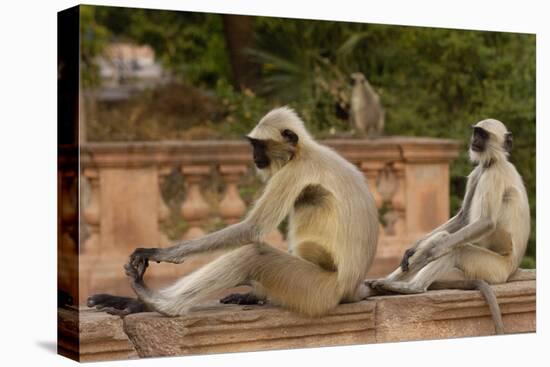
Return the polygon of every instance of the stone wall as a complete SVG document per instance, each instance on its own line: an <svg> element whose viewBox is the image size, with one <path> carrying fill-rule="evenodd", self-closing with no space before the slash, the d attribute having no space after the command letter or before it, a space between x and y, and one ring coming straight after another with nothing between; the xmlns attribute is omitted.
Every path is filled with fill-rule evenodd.
<svg viewBox="0 0 550 367"><path fill-rule="evenodd" d="M185 317L164 317L156 313L145 313L130 315L122 318L86 308L63 309L59 309L60 353L74 359L80 349L80 360L86 361L250 351L344 345L493 335L495 331L488 307L479 291L441 290L415 295L379 296L361 302L340 305L327 316L320 318L305 318L280 308L268 305L252 306L224 305L214 302L198 306ZM524 280L493 286L501 308L506 333L536 332L536 297L535 280ZM76 335L80 323L80 342Z"/></svg>

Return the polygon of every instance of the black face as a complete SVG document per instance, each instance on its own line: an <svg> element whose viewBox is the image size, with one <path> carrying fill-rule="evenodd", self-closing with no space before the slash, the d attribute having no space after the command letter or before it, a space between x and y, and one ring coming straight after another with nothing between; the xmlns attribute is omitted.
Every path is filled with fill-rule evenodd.
<svg viewBox="0 0 550 367"><path fill-rule="evenodd" d="M253 148L253 159L256 166L260 169L267 168L271 163L270 155L276 159L283 160L287 162L293 158L295 153L299 138L298 135L291 130L287 129L280 132L282 137L284 138L284 142L276 142L272 140L262 140L253 138L246 136Z"/></svg>
<svg viewBox="0 0 550 367"><path fill-rule="evenodd" d="M471 149L475 152L479 152L480 153L485 151L487 144L488 141L490 137L490 134L485 130L483 128L474 126L473 128L473 132L470 145Z"/></svg>
<svg viewBox="0 0 550 367"><path fill-rule="evenodd" d="M253 148L253 159L255 164L257 168L262 169L267 168L270 164L270 160L267 154L267 147L264 141L248 137L247 138L251 144Z"/></svg>

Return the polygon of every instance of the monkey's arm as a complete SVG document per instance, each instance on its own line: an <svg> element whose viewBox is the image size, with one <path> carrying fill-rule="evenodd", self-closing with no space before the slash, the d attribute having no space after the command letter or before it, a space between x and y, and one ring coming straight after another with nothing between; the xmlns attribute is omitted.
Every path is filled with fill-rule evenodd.
<svg viewBox="0 0 550 367"><path fill-rule="evenodd" d="M485 217L465 226L459 230L447 236L440 241L434 241L429 249L427 249L416 257L409 266L409 271L416 271L422 268L429 263L449 253L457 246L468 242L472 242L491 233L496 227L495 223L491 218Z"/></svg>
<svg viewBox="0 0 550 367"><path fill-rule="evenodd" d="M232 225L197 239L181 241L168 248L136 249L132 255L132 257L139 255L145 255L151 260L161 262L182 263L185 257L193 254L225 248L232 247L238 247L255 241L259 239L259 234L255 224L247 220Z"/></svg>
<svg viewBox="0 0 550 367"><path fill-rule="evenodd" d="M284 168L273 176L266 186L263 193L249 214L243 221L197 239L180 242L171 247L165 248L137 248L130 257L130 263L137 268L140 263L145 263L149 260L160 262L182 263L186 256L198 253L232 247L237 247L260 240L278 226L290 211L299 195L308 182L309 174L305 173L300 177L290 176L295 170L288 170Z"/></svg>
<svg viewBox="0 0 550 367"><path fill-rule="evenodd" d="M444 231L451 233L454 233L463 227L465 222L465 212L462 208L454 217L453 217L443 224L436 228L426 235L420 239L416 241L414 245L406 250L401 260L400 265L402 271L409 271L409 260L416 252L421 243L427 239L431 237L436 233Z"/></svg>
<svg viewBox="0 0 550 367"><path fill-rule="evenodd" d="M476 168L469 177L462 207L456 215L443 225L437 228L417 242L412 248L406 250L401 262L401 269L404 273L409 270L409 260L416 252L418 247L426 239L439 232L445 231L452 234L464 228L468 227L468 217L473 205L479 205L481 208L481 218L491 218L494 222L496 219L496 215L500 210L504 193L504 185L500 182L495 182L489 187L485 184L479 187L479 182L481 177L482 171ZM485 190L480 196L481 200L479 203L472 203L476 190Z"/></svg>
<svg viewBox="0 0 550 367"><path fill-rule="evenodd" d="M445 255L451 251L457 246L469 242L473 242L480 237L485 236L493 232L496 228L497 217L501 210L505 188L503 182L495 182L489 187L487 183L479 184L476 190L482 190L479 196L479 218L439 241L432 243L430 248L423 252L416 262L415 268L421 268L428 263L437 259ZM472 210L473 203L468 210Z"/></svg>

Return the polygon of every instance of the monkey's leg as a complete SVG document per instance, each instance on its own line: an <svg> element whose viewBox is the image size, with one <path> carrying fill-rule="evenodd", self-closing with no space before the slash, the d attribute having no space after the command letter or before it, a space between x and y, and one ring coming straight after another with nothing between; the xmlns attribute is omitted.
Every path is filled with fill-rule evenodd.
<svg viewBox="0 0 550 367"><path fill-rule="evenodd" d="M436 239L430 241L429 248L427 247L420 256L415 256L409 267L413 270L424 268L426 264L427 264L442 257L463 245L469 242L472 242L495 229L495 224L491 219L483 218L466 226L454 233L450 234L446 232L439 232L442 233L446 233L446 236Z"/></svg>
<svg viewBox="0 0 550 367"><path fill-rule="evenodd" d="M106 294L96 294L88 298L87 303L87 307L94 307L101 311L104 311L110 314L124 316L129 314L149 311L144 303L134 298L117 296Z"/></svg>
<svg viewBox="0 0 550 367"><path fill-rule="evenodd" d="M438 233L443 232L453 233L457 231L466 225L465 220L465 211L461 208L457 214L448 221L440 226L433 230L422 238L416 241L414 245L406 250L402 258L400 265L402 270L405 272L409 270L409 259L414 255L421 249L422 245L429 241L432 237ZM467 198L464 200L468 200L468 196Z"/></svg>
<svg viewBox="0 0 550 367"><path fill-rule="evenodd" d="M248 245L223 255L181 279L167 288L157 291L148 288L142 277L142 268L135 268L131 261L124 267L131 280L131 285L138 297L142 301L151 309L167 316L175 316L185 314L189 308L211 293L220 290L248 283L248 276L244 264L252 259L250 248L253 245Z"/></svg>
<svg viewBox="0 0 550 367"><path fill-rule="evenodd" d="M405 294L423 293L437 279L443 276L454 268L456 264L456 256L454 253L450 253L428 264L417 273L409 281L394 281L386 279L380 280L373 283L373 287L389 291Z"/></svg>
<svg viewBox="0 0 550 367"><path fill-rule="evenodd" d="M501 255L488 249L471 244L466 244L457 251L458 255L457 260L457 267L463 270L466 275L467 279L479 279L487 281L490 284L497 284L506 282L515 269L510 255Z"/></svg>
<svg viewBox="0 0 550 367"><path fill-rule="evenodd" d="M166 315L174 316L183 314L192 306L209 294L216 291L255 281L261 284L269 298L282 305L310 316L321 315L337 305L340 301L341 293L337 281L337 273L324 270L316 265L264 244L253 244L244 246L220 257L165 289L157 292L148 289L140 278L132 279L132 285L138 296L142 300L152 309ZM132 269L128 269L129 275L133 277Z"/></svg>
<svg viewBox="0 0 550 367"><path fill-rule="evenodd" d="M413 271L408 269L408 262L410 257L413 264L418 257L423 257L423 252L429 250L437 242L449 236L448 231L440 231L431 234L424 239L418 241L413 248L410 248L405 251L404 260L406 257L407 263L406 270L403 270L403 260L399 267L397 268L383 279L387 283L399 281L409 281L419 270L418 268ZM376 284L382 284L375 281Z"/></svg>
<svg viewBox="0 0 550 367"><path fill-rule="evenodd" d="M404 256L407 262L406 267L403 266L403 259L400 265L391 273L382 279L366 280L363 285L366 289L358 291L365 296L361 299L376 295L385 294L396 290L389 289L394 286L398 287L403 290L409 288L409 282L419 270L418 268L413 271L408 269L408 259L414 255L418 256L428 247L431 241L447 235L447 232L443 231L443 232L436 233L425 239L418 241L413 248L407 249ZM410 290L405 293L417 293L421 292L420 290L416 291Z"/></svg>
<svg viewBox="0 0 550 367"><path fill-rule="evenodd" d="M434 289L479 289L489 306L497 334L503 334L503 324L500 309L495 294L487 283L505 282L510 272L509 262L505 257L486 249L470 244L464 244L462 247L428 264L414 276L410 282L392 282L377 284L375 285L384 289L400 293L420 293L425 291L430 287ZM456 267L464 272L464 280L440 280Z"/></svg>

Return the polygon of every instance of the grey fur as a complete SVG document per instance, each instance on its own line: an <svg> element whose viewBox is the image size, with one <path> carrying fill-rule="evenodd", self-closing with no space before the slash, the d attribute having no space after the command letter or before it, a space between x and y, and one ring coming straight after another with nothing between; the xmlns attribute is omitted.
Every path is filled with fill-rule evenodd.
<svg viewBox="0 0 550 367"><path fill-rule="evenodd" d="M353 82L350 104L350 118L352 127L360 134L369 137L375 137L383 134L385 113L381 104L380 99L365 77L362 73L354 73L350 76Z"/></svg>

